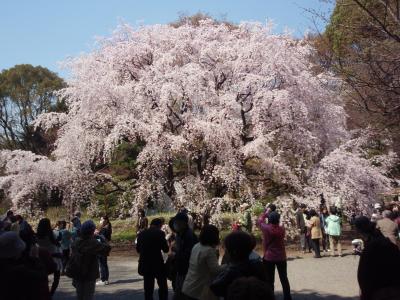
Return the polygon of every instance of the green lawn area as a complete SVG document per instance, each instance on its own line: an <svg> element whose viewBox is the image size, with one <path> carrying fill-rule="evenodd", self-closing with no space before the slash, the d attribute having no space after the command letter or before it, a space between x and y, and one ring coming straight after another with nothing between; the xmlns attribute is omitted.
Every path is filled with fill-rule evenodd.
<svg viewBox="0 0 400 300"><path fill-rule="evenodd" d="M136 237L135 226L135 221L132 217L127 219L111 219L113 230L112 241L117 244L119 243L123 244L130 243L134 241ZM220 229L220 233L221 239L224 239L231 231L230 227L233 221L238 218L238 214L230 213L223 213L221 216L222 223L222 228ZM53 226L55 225L58 220L66 220L68 215L65 209L61 207L51 208L46 211L45 217L49 218ZM159 213L152 215L148 215L149 223L155 218L163 217L167 223L170 218L174 216L174 213ZM29 219L35 230L39 220L37 219ZM259 242L261 239L260 232L257 230L253 233L256 238ZM90 218L83 211L82 218L82 222ZM99 218L91 218L97 224L99 224Z"/></svg>

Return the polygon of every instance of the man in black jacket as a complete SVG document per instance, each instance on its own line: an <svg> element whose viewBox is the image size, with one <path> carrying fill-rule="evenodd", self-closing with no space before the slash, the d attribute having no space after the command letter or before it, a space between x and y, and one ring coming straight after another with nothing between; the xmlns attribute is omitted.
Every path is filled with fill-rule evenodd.
<svg viewBox="0 0 400 300"><path fill-rule="evenodd" d="M154 282L156 278L159 289L158 292L160 300L168 300L168 292L166 270L161 251L167 253L169 249L165 236L165 234L161 229L163 223L162 219L157 218L151 221L150 228L144 230L138 235L136 248L139 255L140 253L138 270L139 274L143 276L144 282L145 300L153 300Z"/></svg>
<svg viewBox="0 0 400 300"><path fill-rule="evenodd" d="M177 272L176 280L175 281L174 300L185 299L181 291L187 273L189 268L189 262L192 249L195 244L198 243L198 238L190 228L188 224L189 220L187 214L183 212L179 212L175 217L171 219L170 224L174 227L172 228L176 233L176 244L175 261Z"/></svg>

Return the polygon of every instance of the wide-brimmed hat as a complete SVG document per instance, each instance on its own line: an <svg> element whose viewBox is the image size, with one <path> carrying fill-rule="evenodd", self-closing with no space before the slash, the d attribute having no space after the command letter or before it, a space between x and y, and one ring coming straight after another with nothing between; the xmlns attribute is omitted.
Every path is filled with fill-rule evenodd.
<svg viewBox="0 0 400 300"><path fill-rule="evenodd" d="M25 242L21 239L17 233L12 231L8 231L10 232L5 232L0 235L0 258L4 259L11 258L16 258L20 256L23 251L24 251L26 246Z"/></svg>

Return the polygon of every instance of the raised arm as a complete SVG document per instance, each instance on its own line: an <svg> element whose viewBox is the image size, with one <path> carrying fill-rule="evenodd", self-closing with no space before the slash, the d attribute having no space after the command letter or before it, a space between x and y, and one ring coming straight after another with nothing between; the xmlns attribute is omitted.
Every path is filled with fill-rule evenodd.
<svg viewBox="0 0 400 300"><path fill-rule="evenodd" d="M259 217L257 220L257 227L259 227L261 229L267 225L266 221L265 221L267 217L268 219L269 209L266 209Z"/></svg>

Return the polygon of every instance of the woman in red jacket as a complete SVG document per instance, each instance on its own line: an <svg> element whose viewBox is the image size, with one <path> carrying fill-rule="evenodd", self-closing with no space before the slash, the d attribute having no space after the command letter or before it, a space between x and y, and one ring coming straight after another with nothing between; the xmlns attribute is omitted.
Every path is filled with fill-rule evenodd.
<svg viewBox="0 0 400 300"><path fill-rule="evenodd" d="M257 223L263 234L263 245L264 251L263 262L267 275L267 279L274 290L275 267L277 267L284 294L284 300L291 300L290 284L287 275L287 263L285 247L284 243L285 231L284 227L279 225L280 219L280 215L274 211L271 212L267 209L259 218ZM266 223L266 219L268 219L268 223Z"/></svg>

